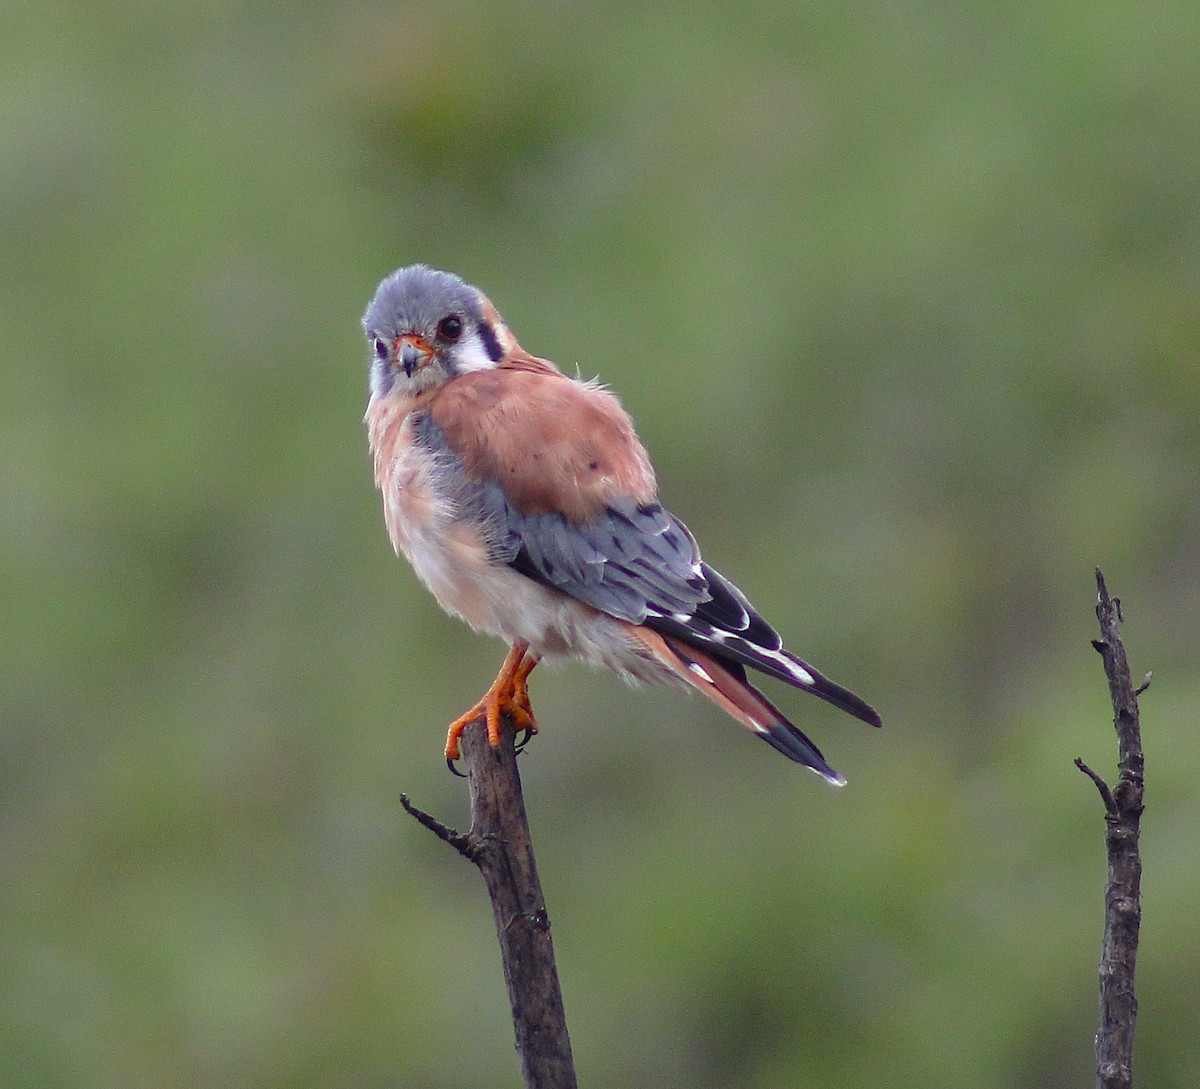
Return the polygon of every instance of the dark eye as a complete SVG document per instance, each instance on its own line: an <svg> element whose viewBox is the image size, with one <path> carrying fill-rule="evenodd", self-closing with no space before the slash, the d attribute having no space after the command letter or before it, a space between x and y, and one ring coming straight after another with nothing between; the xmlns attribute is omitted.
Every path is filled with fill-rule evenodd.
<svg viewBox="0 0 1200 1089"><path fill-rule="evenodd" d="M382 337L376 336L372 336L372 345L376 356L381 362L388 358L390 350L388 345Z"/></svg>
<svg viewBox="0 0 1200 1089"><path fill-rule="evenodd" d="M441 337L446 340L451 341L457 340L461 335L463 331L463 324L461 318L457 315L452 314L442 319L439 323L438 328L438 332Z"/></svg>

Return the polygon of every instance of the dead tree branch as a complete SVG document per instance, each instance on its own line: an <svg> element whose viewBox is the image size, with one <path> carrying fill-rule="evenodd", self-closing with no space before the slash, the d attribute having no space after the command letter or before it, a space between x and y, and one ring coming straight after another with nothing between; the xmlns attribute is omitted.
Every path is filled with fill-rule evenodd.
<svg viewBox="0 0 1200 1089"><path fill-rule="evenodd" d="M472 806L472 825L469 832L460 834L414 806L405 795L401 800L407 812L480 868L491 898L505 979L512 1010L517 1048L527 1089L576 1089L576 1078L544 898L537 873L514 746L514 732L507 720L500 748L490 746L481 722L470 725L460 739Z"/></svg>
<svg viewBox="0 0 1200 1089"><path fill-rule="evenodd" d="M1092 643L1102 657L1110 692L1119 749L1118 776L1115 790L1078 757L1074 762L1095 784L1105 805L1108 870L1105 897L1105 921L1099 972L1099 1027L1096 1037L1097 1089L1133 1089L1132 1058L1137 1005L1134 980L1141 915L1139 834L1144 792L1144 762L1140 730L1138 697L1149 685L1149 678L1135 689L1118 627L1123 620L1119 598L1110 598L1102 572L1097 568L1099 638Z"/></svg>

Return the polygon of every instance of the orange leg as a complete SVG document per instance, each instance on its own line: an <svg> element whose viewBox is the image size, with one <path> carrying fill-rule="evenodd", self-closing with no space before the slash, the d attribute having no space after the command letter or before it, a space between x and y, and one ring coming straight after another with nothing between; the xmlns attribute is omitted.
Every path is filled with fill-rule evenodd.
<svg viewBox="0 0 1200 1089"><path fill-rule="evenodd" d="M499 746L502 717L506 711L518 729L536 733L537 726L531 707L527 684L528 676L539 661L538 657L529 654L526 643L517 643L511 647L495 680L481 700L451 724L448 731L445 752L446 758L451 763L460 759L459 740L467 725L481 719L485 721L489 743L495 747Z"/></svg>
<svg viewBox="0 0 1200 1089"><path fill-rule="evenodd" d="M528 688L528 677L541 659L526 650L525 655L513 675L513 691L514 703L524 716L524 720L518 723L519 728L526 730L531 734L537 734L538 728L533 713Z"/></svg>

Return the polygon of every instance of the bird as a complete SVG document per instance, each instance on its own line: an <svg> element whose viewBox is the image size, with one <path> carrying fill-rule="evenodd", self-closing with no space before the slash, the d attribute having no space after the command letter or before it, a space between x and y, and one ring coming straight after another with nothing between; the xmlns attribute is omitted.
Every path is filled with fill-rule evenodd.
<svg viewBox="0 0 1200 1089"><path fill-rule="evenodd" d="M814 743L749 681L749 669L811 694L876 727L883 723L871 705L783 647L782 639L736 586L703 560L693 534L662 504L650 459L618 397L597 381L568 377L551 361L527 353L484 292L451 273L412 263L382 279L362 318L369 354L368 404L364 418L387 532L397 555L403 555L445 611L510 644L499 674L482 698L449 726L444 754L453 772L462 731L482 718L490 744L499 746L504 715L527 737L538 731L527 688L530 674L541 659L575 658L611 670L631 683L663 683L699 692L781 753L838 786L845 784Z"/></svg>

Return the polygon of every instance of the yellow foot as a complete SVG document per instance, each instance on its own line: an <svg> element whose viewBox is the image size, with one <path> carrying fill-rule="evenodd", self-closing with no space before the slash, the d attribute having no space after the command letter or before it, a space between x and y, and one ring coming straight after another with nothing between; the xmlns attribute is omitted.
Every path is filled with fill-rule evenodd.
<svg viewBox="0 0 1200 1089"><path fill-rule="evenodd" d="M517 728L532 734L538 732L530 701L527 682L529 674L540 659L527 653L527 645L518 643L511 648L496 679L480 701L453 722L448 729L445 756L451 765L460 758L459 739L467 726L481 719L485 722L489 742L494 748L500 745L502 720L506 711Z"/></svg>

